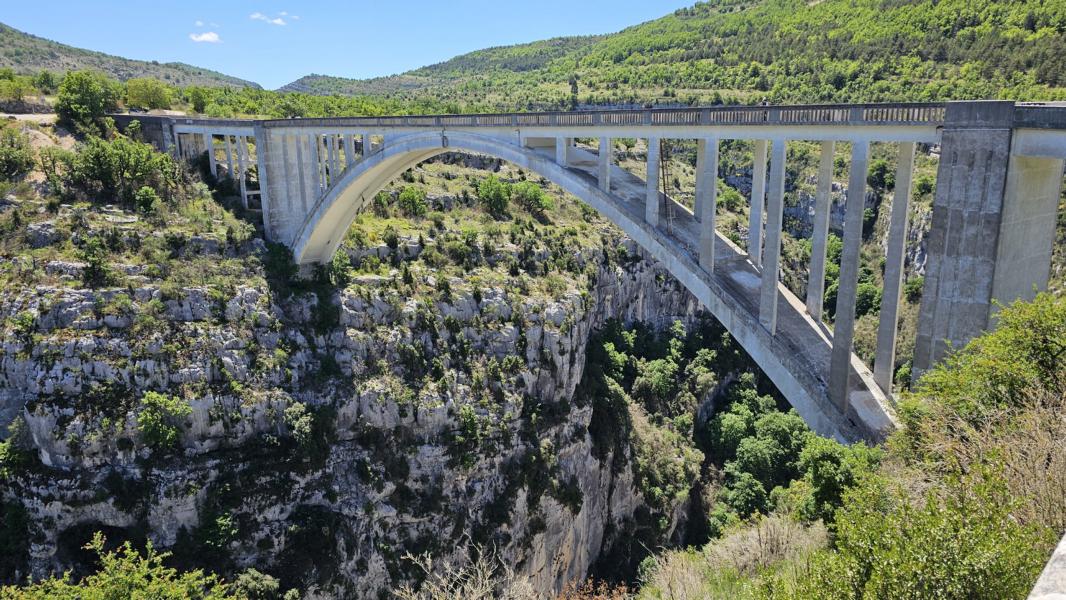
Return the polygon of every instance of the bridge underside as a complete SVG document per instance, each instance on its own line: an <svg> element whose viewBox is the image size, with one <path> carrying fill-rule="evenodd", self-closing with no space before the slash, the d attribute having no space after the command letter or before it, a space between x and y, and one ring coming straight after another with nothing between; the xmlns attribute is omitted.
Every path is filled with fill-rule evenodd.
<svg viewBox="0 0 1066 600"><path fill-rule="evenodd" d="M383 149L364 157L347 168L312 209L305 212L297 198L291 198L292 218L280 218L287 201L271 190L271 209L275 235L293 248L297 261L304 264L329 261L353 220L383 186L409 168L439 153L456 150L493 155L548 178L601 213L664 265L723 324L753 358L814 430L843 440L880 439L894 427L887 398L873 381L872 375L857 357L852 356L848 409L842 411L830 401L827 386L832 349L830 333L806 314L804 303L779 284L776 333L772 334L760 323L761 273L749 260L745 252L720 235L714 235L714 267L710 273L699 265L700 224L690 210L662 196L659 222L670 224L669 231L649 225L646 219L647 183L616 166L610 166L610 191L601 190L597 176L598 156L571 147L566 167L557 163L552 149L525 147L514 138L502 139L469 133L449 132L446 140L438 133L409 134L389 141ZM291 226L301 215L308 215L298 229Z"/></svg>

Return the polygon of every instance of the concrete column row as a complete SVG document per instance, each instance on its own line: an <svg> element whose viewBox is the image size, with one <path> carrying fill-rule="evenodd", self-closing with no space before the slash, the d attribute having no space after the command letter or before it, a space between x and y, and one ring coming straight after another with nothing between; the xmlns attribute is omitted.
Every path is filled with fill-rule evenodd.
<svg viewBox="0 0 1066 600"><path fill-rule="evenodd" d="M755 141L748 255L752 263L761 270L759 305L759 322L772 334L776 333L780 288L780 272L785 184L787 169L787 142L783 139ZM846 199L843 244L830 363L828 389L831 399L842 410L847 411L854 332L861 244L870 149L869 142L853 142L848 190ZM896 182L896 198L893 202L886 262L884 299L881 309L874 378L885 393L891 393L906 236L908 208L915 150L914 143L904 143L900 145ZM821 145L812 240L812 251L806 306L812 318L820 323L823 311L827 240L830 221L835 142L825 141ZM696 200L695 218L699 223L699 262L704 271L713 272L718 158L719 141L714 138L697 139ZM658 227L662 201L659 189L661 155L659 138L649 138L647 160L645 220L651 227ZM598 165L600 189L610 191L610 138L600 139L601 150ZM559 137L556 147L557 160L565 161L568 140ZM767 171L767 153L770 159Z"/></svg>

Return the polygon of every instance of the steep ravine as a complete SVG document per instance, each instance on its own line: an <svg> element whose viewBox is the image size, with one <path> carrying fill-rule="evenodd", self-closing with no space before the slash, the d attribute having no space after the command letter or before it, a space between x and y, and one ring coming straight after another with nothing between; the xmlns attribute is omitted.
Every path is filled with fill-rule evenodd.
<svg viewBox="0 0 1066 600"><path fill-rule="evenodd" d="M493 547L539 590L550 592L582 577L643 504L630 463L596 459L588 429L594 409L575 395L590 334L610 318L663 324L696 316L697 301L664 271L641 258L631 242L623 241L626 259L607 259L607 252L577 259L595 264L594 284L547 300L493 286L470 288L458 279L446 286L421 273L413 285L445 292L416 296L402 291L398 274L358 276L346 290L329 286L288 296L265 285L240 285L224 296L209 288L161 289L148 283L115 290L40 288L8 291L0 300L0 317L23 328L4 339L0 359L0 414L21 414L23 435L40 461L11 478L1 491L6 506L24 508L30 541L28 563L16 569L19 578L86 566L79 546L100 529L114 541L150 539L157 547L174 551L176 562L231 574L253 566L317 597L379 597L414 574L406 553L457 559L479 545ZM150 447L138 425L138 400L148 391L175 393L180 389L191 408L175 451ZM383 257L421 247L413 241L396 249L372 249ZM667 534L679 525L685 506L675 506ZM253 244L239 252L266 252Z"/></svg>

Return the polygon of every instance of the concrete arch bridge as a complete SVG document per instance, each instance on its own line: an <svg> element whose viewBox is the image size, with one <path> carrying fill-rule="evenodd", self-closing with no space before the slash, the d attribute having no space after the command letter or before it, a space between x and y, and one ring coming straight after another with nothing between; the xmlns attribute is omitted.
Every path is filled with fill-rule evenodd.
<svg viewBox="0 0 1066 600"><path fill-rule="evenodd" d="M142 121L142 133L159 145L188 158L208 152L211 171L238 174L245 204L259 205L268 237L289 247L301 265L329 261L355 217L386 184L413 166L440 153L455 150L491 155L543 176L596 209L667 267L727 328L815 431L845 440L879 440L894 427L891 392L914 156L917 143L939 150L940 158L914 364L919 373L991 325L995 303L1031 297L1048 282L1066 148L1066 106L992 102L931 104L723 107L680 109L244 121L118 116L119 126L135 118ZM873 372L852 352L867 171L871 143L892 143L899 149L885 260L885 282ZM787 140L809 140L821 143L807 296L798 299L779 282ZM754 140L753 183L748 241L742 249L714 230L719 142L734 139ZM821 321L835 143L850 142L851 154L835 325L830 331ZM698 153L694 212L660 192L661 139L696 139ZM599 148L610 148L612 138L644 138L649 141L646 178L637 178L612 163L612 153L576 146L575 138L599 138ZM243 173L254 162L258 167L260 191L246 190Z"/></svg>

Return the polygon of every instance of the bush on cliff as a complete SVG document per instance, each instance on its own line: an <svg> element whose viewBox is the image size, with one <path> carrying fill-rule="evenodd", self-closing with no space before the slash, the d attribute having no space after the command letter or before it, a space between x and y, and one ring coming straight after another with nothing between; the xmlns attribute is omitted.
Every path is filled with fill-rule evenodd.
<svg viewBox="0 0 1066 600"><path fill-rule="evenodd" d="M144 554L136 551L128 541L114 551L105 551L105 538L98 532L86 547L99 557L100 567L97 572L76 583L72 581L69 573L52 577L22 588L12 586L0 588L0 598L8 600L104 600L121 598L132 600L236 600L240 597L232 593L228 585L223 583L214 575L205 574L199 570L182 573L163 564L170 554L156 552L150 541Z"/></svg>

